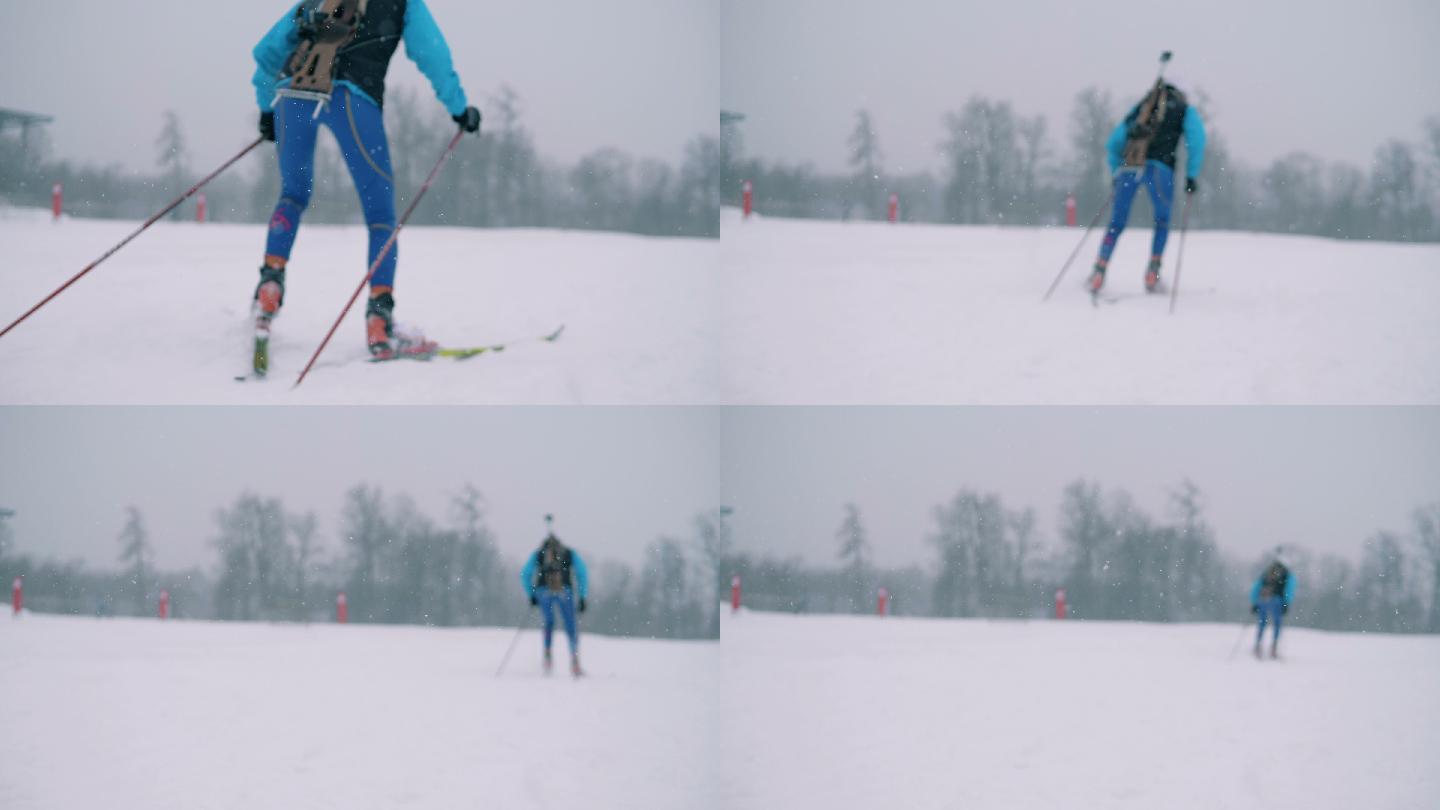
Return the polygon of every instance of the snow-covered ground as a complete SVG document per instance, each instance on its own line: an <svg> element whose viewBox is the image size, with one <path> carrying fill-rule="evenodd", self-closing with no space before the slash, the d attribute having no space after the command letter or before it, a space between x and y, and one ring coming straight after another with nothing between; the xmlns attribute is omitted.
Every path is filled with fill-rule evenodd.
<svg viewBox="0 0 1440 810"><path fill-rule="evenodd" d="M1063 808L1241 810L1260 808L1419 810L1440 806L1440 637L1388 637L1285 630L1281 662L1256 662L1245 649L1229 660L1240 626L802 617L744 612L722 623L722 776L727 808L905 808L909 810L1015 810Z"/></svg>
<svg viewBox="0 0 1440 810"><path fill-rule="evenodd" d="M581 645L589 676L540 675L538 633L524 635L503 678L494 673L514 633L503 629L444 630L409 627L250 624L122 619L105 620L28 615L19 620L0 618L0 807L15 810L258 808L505 808L655 808L702 807L716 792L713 747L719 649L714 642L661 642L585 636Z"/></svg>
<svg viewBox="0 0 1440 810"><path fill-rule="evenodd" d="M1117 301L1094 308L1082 286L1099 243L1095 232L1049 302L1040 300L1080 238L1081 230L846 223L757 218L744 223L733 208L722 212L724 395L726 402L769 404L1440 404L1440 245L1408 245L1227 232L1192 232L1187 237L1177 312L1168 315L1168 296L1144 296L1142 278L1152 233L1132 226L1121 238L1106 289ZM1167 274L1173 276L1180 240L1175 232L1167 250Z"/></svg>
<svg viewBox="0 0 1440 810"><path fill-rule="evenodd" d="M275 323L270 378L262 383L234 381L249 368L252 329L248 309L263 251L264 226L160 222L120 251L0 341L0 403L149 404L341 403L470 404L712 404L718 397L718 331L715 302L718 250L716 240L649 238L629 235L533 229L503 230L409 227L401 235L396 318L448 346L468 346L539 336L565 324L564 336L554 344L532 343L469 359L369 365L363 334L363 299L356 304L302 387L290 387L365 272L365 228L305 224L292 255L284 310ZM71 219L52 225L47 212L9 208L0 219L0 243L7 247L0 269L0 329L135 229L137 222Z"/></svg>

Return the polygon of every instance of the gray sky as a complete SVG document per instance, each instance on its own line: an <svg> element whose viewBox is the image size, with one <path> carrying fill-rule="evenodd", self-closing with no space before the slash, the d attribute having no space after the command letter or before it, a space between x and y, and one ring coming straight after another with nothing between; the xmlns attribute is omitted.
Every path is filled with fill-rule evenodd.
<svg viewBox="0 0 1440 810"><path fill-rule="evenodd" d="M1044 114L1055 146L1067 150L1069 115L1075 93L1092 84L1108 90L1128 108L1152 81L1161 49L1176 52L1168 74L1187 92L1203 87L1213 102L1206 119L1225 135L1234 155L1253 166L1296 149L1365 166L1380 143L1393 137L1416 142L1425 116L1440 114L1440 4L1429 0L1276 0L1212 0L1200 4L1129 0L954 3L943 0L725 0L721 105L749 116L741 126L746 154L791 162L812 162L823 171L844 168L845 144L857 108L870 108L891 172L936 168L943 112L959 109L975 93L1011 102L1022 115Z"/></svg>
<svg viewBox="0 0 1440 810"><path fill-rule="evenodd" d="M1009 509L1035 507L1041 539L1053 548L1063 488L1080 476L1130 493L1139 507L1157 519L1166 517L1168 493L1187 476L1202 490L1209 520L1223 550L1238 554L1255 553L1282 543L1355 557L1364 538L1381 528L1409 532L1412 509L1440 499L1440 408L1211 407L1207 408L794 408L727 408L722 485L738 547L748 551L807 558L811 563L835 564L835 533L847 500L858 504L878 561L889 566L930 560L934 553L924 539L933 529L933 509L965 487L1000 495Z"/></svg>
<svg viewBox="0 0 1440 810"><path fill-rule="evenodd" d="M343 492L361 481L382 486L388 494L408 493L431 519L449 523L448 501L468 479L487 497L490 526L511 562L535 546L544 533L543 514L554 512L557 533L591 559L608 558L638 563L646 545L662 534L690 540L693 516L718 504L718 460L713 410L701 408L443 408L287 407L0 408L0 506L17 510L12 522L19 549L45 557L76 558L113 567L127 504L141 508L162 567L214 566L214 510L231 504L244 489L282 498L289 510L315 509L326 551L335 552Z"/></svg>
<svg viewBox="0 0 1440 810"><path fill-rule="evenodd" d="M198 168L215 166L254 136L257 111L250 81L255 67L250 50L292 4L289 0L259 0L198 4L184 0L68 0L0 0L0 106L57 116L50 130L56 156L81 162L120 163L148 170L156 163L154 143L166 108L179 113ZM548 0L542 3L499 3L464 0L426 0L450 44L458 74L476 106L505 82L522 96L524 118L543 156L568 161L599 147L618 147L634 155L679 162L688 138L717 131L719 40L716 0ZM401 46L391 64L388 86L411 85L435 97Z"/></svg>

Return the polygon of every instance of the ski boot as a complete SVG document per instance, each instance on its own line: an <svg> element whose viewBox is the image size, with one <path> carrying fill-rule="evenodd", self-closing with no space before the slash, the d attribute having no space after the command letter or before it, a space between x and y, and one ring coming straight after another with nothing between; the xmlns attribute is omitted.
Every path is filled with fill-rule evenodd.
<svg viewBox="0 0 1440 810"><path fill-rule="evenodd" d="M553 672L553 661L551 652L548 648L544 650L543 662L542 665L544 674L549 675Z"/></svg>
<svg viewBox="0 0 1440 810"><path fill-rule="evenodd" d="M393 348L391 342L393 331L393 311L394 303L392 293L386 292L368 299L366 314L366 334L368 347L371 355L377 359L388 359L393 356Z"/></svg>
<svg viewBox="0 0 1440 810"><path fill-rule="evenodd" d="M1108 262L1098 259L1087 282L1087 288L1092 296L1097 296L1103 286Z"/></svg>
<svg viewBox="0 0 1440 810"><path fill-rule="evenodd" d="M1144 278L1145 289L1147 293L1157 293L1162 291L1160 275L1161 261L1161 257L1157 256L1152 256L1149 262Z"/></svg>
<svg viewBox="0 0 1440 810"><path fill-rule="evenodd" d="M571 655L571 675L576 678L582 677L584 673L579 662L578 653Z"/></svg>
<svg viewBox="0 0 1440 810"><path fill-rule="evenodd" d="M1262 645L1260 641L1257 641L1253 649L1253 653L1254 657L1258 660L1263 660Z"/></svg>
<svg viewBox="0 0 1440 810"><path fill-rule="evenodd" d="M1270 649L1269 657L1273 660L1278 660L1278 642L1272 642Z"/></svg>
<svg viewBox="0 0 1440 810"><path fill-rule="evenodd" d="M369 299L366 312L366 330L367 342L373 361L385 361L404 357L425 360L430 359L440 347L436 342L428 340L421 334L407 332L402 328L397 328L393 320L394 299L391 293L387 291Z"/></svg>
<svg viewBox="0 0 1440 810"><path fill-rule="evenodd" d="M252 301L252 307L255 317L255 338L252 365L254 373L259 376L264 376L268 371L268 344L271 322L278 313L283 302L284 293L285 269L284 265L276 266L268 261L259 268L260 277Z"/></svg>

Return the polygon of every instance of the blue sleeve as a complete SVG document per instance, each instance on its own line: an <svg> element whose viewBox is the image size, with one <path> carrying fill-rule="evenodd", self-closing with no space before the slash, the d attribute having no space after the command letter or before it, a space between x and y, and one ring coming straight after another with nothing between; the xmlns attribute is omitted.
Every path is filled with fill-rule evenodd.
<svg viewBox="0 0 1440 810"><path fill-rule="evenodd" d="M257 66L252 82L256 91L257 103L262 111L271 111L280 74L289 58L299 43L299 32L295 14L296 4L273 26L252 51Z"/></svg>
<svg viewBox="0 0 1440 810"><path fill-rule="evenodd" d="M577 587L577 596L582 599L586 598L588 587L588 572L582 557L577 552L572 549L571 554L571 558L572 569L574 573Z"/></svg>
<svg viewBox="0 0 1440 810"><path fill-rule="evenodd" d="M533 596L535 591L534 580L537 564L537 553L532 553L523 567L520 575L522 586L527 596Z"/></svg>
<svg viewBox="0 0 1440 810"><path fill-rule="evenodd" d="M434 18L423 0L408 0L405 13L403 39L408 57L413 61L430 82L437 98L452 116L463 114L467 106L467 99L459 78L454 69L450 50Z"/></svg>
<svg viewBox="0 0 1440 810"><path fill-rule="evenodd" d="M1187 178L1198 177L1203 163L1205 146L1207 138L1205 128L1199 114L1194 106L1188 106L1183 121L1183 131L1187 148L1187 161L1186 174Z"/></svg>
<svg viewBox="0 0 1440 810"><path fill-rule="evenodd" d="M1287 580L1284 595L1283 602L1287 607L1292 603L1296 586L1296 577L1292 572L1287 576Z"/></svg>
<svg viewBox="0 0 1440 810"><path fill-rule="evenodd" d="M1128 124L1122 120L1114 129L1106 143L1107 159L1112 174L1119 168L1123 160L1123 152L1128 136Z"/></svg>
<svg viewBox="0 0 1440 810"><path fill-rule="evenodd" d="M1263 577L1257 579L1254 584L1251 591L1250 598L1252 605L1258 605L1262 586Z"/></svg>

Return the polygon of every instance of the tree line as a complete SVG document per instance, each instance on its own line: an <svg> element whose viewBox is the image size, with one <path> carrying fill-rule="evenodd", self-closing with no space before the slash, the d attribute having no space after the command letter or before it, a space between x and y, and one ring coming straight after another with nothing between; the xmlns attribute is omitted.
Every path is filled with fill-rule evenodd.
<svg viewBox="0 0 1440 810"><path fill-rule="evenodd" d="M666 236L718 237L719 141L712 135L697 135L687 145L679 167L655 159L639 159L613 148L596 149L569 166L542 158L523 120L523 100L510 86L503 86L486 102L483 126L478 136L465 136L411 220L413 224L483 227L546 227L617 231ZM0 136L0 199L16 205L49 206L52 184L63 183L66 212L91 217L143 219L163 207L211 169L194 166L179 116L167 111L155 144L156 170L151 173L47 159L43 142L25 149L19 136ZM387 94L384 112L399 211L403 211L456 130L444 112L407 87ZM276 149L264 144L254 155L207 186L207 219L224 222L267 223L280 193ZM364 221L348 172L332 138L321 137L315 159L315 193L305 215L308 222L352 224ZM194 218L193 206L179 208L172 218Z"/></svg>
<svg viewBox="0 0 1440 810"><path fill-rule="evenodd" d="M350 622L446 626L501 625L537 621L518 580L523 561L504 558L487 523L485 498L469 484L452 497L443 521L423 513L406 494L389 495L376 486L361 483L346 492L334 533L335 547L323 543L320 521L313 512L291 512L280 498L246 492L215 512L212 533L202 540L214 554L214 566L179 570L162 568L140 509L129 506L116 537L116 568L98 569L79 563L40 559L17 551L12 529L0 518L0 578L24 577L26 607L38 612L89 615L155 616L161 591L169 591L172 617L245 621L334 621L337 594L345 593ZM590 592L583 624L586 632L657 638L718 638L718 606L714 515L696 516L693 537L660 536L649 544L638 569L586 547L583 529L572 542L589 566Z"/></svg>
<svg viewBox="0 0 1440 810"><path fill-rule="evenodd" d="M945 168L935 172L890 173L885 170L878 125L868 110L858 110L846 142L849 173L823 173L808 164L788 165L745 156L739 124L721 127L723 203L739 206L743 180L753 181L756 209L763 214L800 218L884 219L890 192L900 195L902 221L959 224L1057 225L1064 223L1064 200L1072 193L1077 201L1080 222L1087 222L1109 199L1111 177L1105 155L1105 141L1128 109L1106 91L1088 87L1075 97L1063 139L1055 136L1046 117L1022 115L1010 102L977 95L943 117L936 143ZM1255 168L1234 157L1222 115L1202 91L1188 99L1202 114L1209 134L1200 189L1189 217L1191 227L1398 241L1440 241L1440 115L1426 120L1418 141L1393 138L1378 147L1368 168L1327 161L1298 150ZM1147 194L1138 195L1131 222L1148 223L1153 215ZM1183 139L1177 166L1184 166ZM1177 174L1177 190L1183 182L1183 171Z"/></svg>
<svg viewBox="0 0 1440 810"><path fill-rule="evenodd" d="M869 537L857 504L845 504L835 536L836 559L832 565L808 565L800 560L732 553L721 562L725 571L741 576L746 606L790 612L874 613L878 588L889 590L891 613L940 617L1039 618L1053 615L1056 591L1064 588L1069 617L1087 619L1165 622L1241 620L1248 616L1250 589L1271 552L1239 557L1223 553L1205 516L1200 489L1187 480L1171 493L1167 513L1157 517L1139 508L1128 493L1079 479L1063 490L1056 537L1048 543L1038 535L1034 508L1011 509L999 495L965 488L932 510L932 526L923 541L932 553L927 563L888 569L873 563ZM1286 622L1326 630L1418 633L1440 633L1440 503L1415 509L1408 532L1378 531L1362 541L1358 563L1340 555L1311 553L1300 547L1285 546L1285 556L1298 581L1297 597Z"/></svg>

